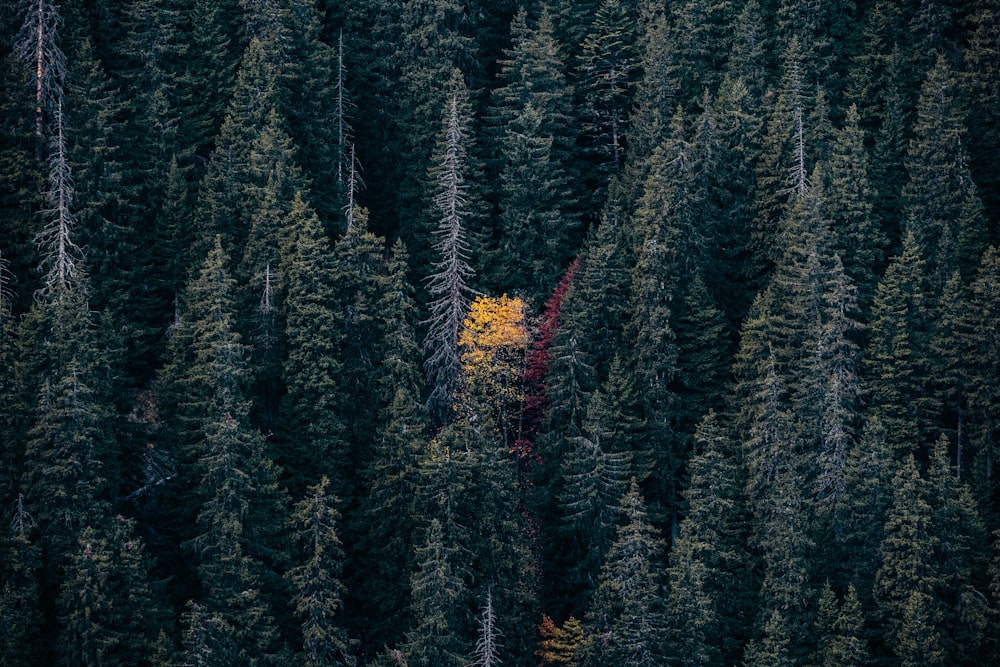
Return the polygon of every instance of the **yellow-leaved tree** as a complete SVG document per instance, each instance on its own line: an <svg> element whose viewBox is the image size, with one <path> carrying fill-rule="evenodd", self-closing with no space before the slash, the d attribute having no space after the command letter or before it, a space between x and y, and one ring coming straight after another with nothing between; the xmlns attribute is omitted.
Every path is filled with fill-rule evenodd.
<svg viewBox="0 0 1000 667"><path fill-rule="evenodd" d="M480 296L473 301L459 337L459 345L464 378L465 395L470 407L485 407L497 420L506 437L516 437L519 417L525 394L523 375L526 357L531 340L526 323L525 306L521 299L504 295L498 298Z"/></svg>

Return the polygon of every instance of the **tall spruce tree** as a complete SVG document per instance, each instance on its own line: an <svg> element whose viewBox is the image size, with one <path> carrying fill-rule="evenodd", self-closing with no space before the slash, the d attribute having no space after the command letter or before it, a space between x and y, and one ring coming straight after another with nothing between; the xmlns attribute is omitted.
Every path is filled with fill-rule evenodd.
<svg viewBox="0 0 1000 667"><path fill-rule="evenodd" d="M35 239L41 259L42 287L36 292L34 306L22 321L20 370L36 401L26 436L21 486L31 507L41 534L45 561L59 573L77 537L91 516L101 516L108 511L110 465L114 460L108 427L110 410L101 384L103 356L89 302L89 284L82 252L75 240L77 220L73 209L73 182L66 150L61 113L57 108L55 129L49 160L49 188L45 195L48 206L43 212L44 226Z"/></svg>
<svg viewBox="0 0 1000 667"><path fill-rule="evenodd" d="M62 630L60 634L58 665L129 665L147 660L153 653L164 626L163 610L149 583L149 565L142 542L134 534L134 522L119 516L108 525L95 528L88 526L81 532L76 547L71 554L58 602Z"/></svg>
<svg viewBox="0 0 1000 667"><path fill-rule="evenodd" d="M338 535L339 513L336 508L337 500L328 494L329 481L324 477L318 484L309 488L307 495L296 506L292 517L297 526L295 534L302 552L297 564L285 574L293 588L292 600L296 616L301 619L303 664L313 667L337 665L347 667L356 665L344 630L343 607L344 587L340 580L344 556Z"/></svg>
<svg viewBox="0 0 1000 667"><path fill-rule="evenodd" d="M582 118L582 142L593 163L590 173L585 175L588 191L585 195L588 205L596 208L604 198L611 178L620 173L624 166L628 145L629 119L639 72L639 55L636 51L636 25L629 15L631 3L626 0L602 0L597 7L591 24L582 42L577 69L580 79L577 91L585 111Z"/></svg>
<svg viewBox="0 0 1000 667"><path fill-rule="evenodd" d="M939 538L933 529L932 509L927 500L926 482L922 479L912 456L908 456L893 481L893 503L886 518L884 539L879 549L881 562L876 574L875 596L884 639L901 664L916 664L922 654L929 664L941 664L944 658L940 623L942 611L941 602L934 590L941 583L934 553L939 547Z"/></svg>
<svg viewBox="0 0 1000 667"><path fill-rule="evenodd" d="M461 579L456 577L452 562L455 558L457 549L444 534L440 522L435 517L430 523L423 543L416 546L417 569L411 577L411 600L412 612L415 622L402 649L406 664L416 667L456 667L465 664L461 631L466 621L462 617L465 589Z"/></svg>
<svg viewBox="0 0 1000 667"><path fill-rule="evenodd" d="M737 660L744 644L748 640L756 592L748 543L751 526L751 515L744 499L746 475L738 444L727 431L723 416L710 411L695 432L695 444L689 466L689 484L684 494L687 504L687 515L678 528L670 554L669 578L670 592L667 617L671 634L670 655L677 664L705 665L730 664Z"/></svg>
<svg viewBox="0 0 1000 667"><path fill-rule="evenodd" d="M984 246L984 223L981 204L968 165L968 156L963 144L965 125L957 104L954 100L956 80L944 56L940 56L923 83L917 109L917 116L905 160L909 181L902 192L906 229L914 234L928 264L926 270L935 277L934 292L938 294L954 270L960 270L968 278Z"/></svg>
<svg viewBox="0 0 1000 667"><path fill-rule="evenodd" d="M39 597L40 592L38 567L39 548L32 540L34 520L24 503L23 494L19 494L12 508L10 526L4 526L3 538L0 542L4 551L4 566L0 572L0 615L6 629L0 644L0 658L10 664L32 664L41 659L43 652L41 642L42 610Z"/></svg>
<svg viewBox="0 0 1000 667"><path fill-rule="evenodd" d="M904 240L902 253L893 259L882 278L876 291L864 364L864 374L869 390L867 402L869 414L878 416L886 428L893 446L902 454L920 448L929 436L925 431L927 422L937 411L933 393L924 389L930 378L925 369L929 361L924 352L928 334L924 262L915 235L907 234Z"/></svg>
<svg viewBox="0 0 1000 667"><path fill-rule="evenodd" d="M500 86L493 92L492 129L500 148L498 166L500 185L498 196L499 216L494 247L487 269L487 276L498 291L527 294L534 304L541 304L554 286L578 243L579 225L574 199L574 184L569 175L573 133L572 122L572 92L566 80L565 66L554 38L551 16L544 9L536 27L529 27L526 12L522 9L511 24L511 48L500 65Z"/></svg>
<svg viewBox="0 0 1000 667"><path fill-rule="evenodd" d="M835 235L835 249L844 267L844 271L857 286L859 311L867 313L876 288L878 275L888 239L874 218L874 200L870 177L870 166L857 106L853 105L847 109L843 127L838 131L836 140L832 142L825 191L825 208Z"/></svg>
<svg viewBox="0 0 1000 667"><path fill-rule="evenodd" d="M820 593L817 623L817 648L814 663L823 667L854 667L868 663L869 655L864 636L864 617L854 585L849 585L840 603L832 588L827 584Z"/></svg>
<svg viewBox="0 0 1000 667"><path fill-rule="evenodd" d="M616 520L616 509L633 474L633 453L613 439L615 416L610 409L611 397L598 390L590 401L580 435L569 439L570 447L562 461L558 500L566 536L563 547L567 551L571 570L568 584L586 592L592 585L599 573L602 560L613 539Z"/></svg>
<svg viewBox="0 0 1000 667"><path fill-rule="evenodd" d="M989 472L995 459L995 449L996 435L1000 429L1000 385L997 365L1000 347L996 326L1000 317L998 286L1000 282L1000 254L994 246L990 246L983 254L976 277L972 284L966 311L965 342L962 348L968 359L976 359L977 363L968 367L968 399L970 414L970 425L965 431L972 445L968 458L976 461L979 474L991 478ZM994 489L995 483L987 482L987 488Z"/></svg>
<svg viewBox="0 0 1000 667"><path fill-rule="evenodd" d="M663 585L660 579L660 563L665 547L663 539L649 521L638 485L633 478L629 489L622 497L618 507L622 523L617 527L614 541L606 555L586 620L590 635L579 662L582 667L611 664L623 664L647 667L662 665L666 647L666 630L663 606Z"/></svg>
<svg viewBox="0 0 1000 667"><path fill-rule="evenodd" d="M344 344L344 313L336 308L337 296L332 251L317 216L300 195L296 196L284 226L281 269L286 284L285 307L286 351L283 366L283 376L287 391L281 403L282 444L277 459L283 469L291 494L301 495L324 476L330 479L330 494L345 500L351 497L349 447L341 417L343 398L340 393L340 375L343 364L341 354Z"/></svg>
<svg viewBox="0 0 1000 667"><path fill-rule="evenodd" d="M212 638L237 652L218 658L268 662L277 653L277 637L269 608L276 594L276 569L286 560L284 532L285 496L278 487L277 470L266 451L265 438L248 424L246 349L234 327L234 282L228 275L221 237L216 237L214 246L203 262L197 279L188 288L185 317L179 335L190 347L190 358L177 358L172 390L180 394L178 415L191 438L180 443L184 466L179 471L194 478L189 497L180 497L191 505L180 508L183 514L194 513L196 525L182 527L189 537L184 546L194 557L205 596L187 614L188 623L198 623L202 613L213 619L213 627L222 634Z"/></svg>
<svg viewBox="0 0 1000 667"><path fill-rule="evenodd" d="M398 199L399 231L414 257L415 269L422 271L426 263L427 244L423 238L422 221L430 198L422 181L428 162L438 163L433 157L442 111L450 101L452 89L440 85L450 79L456 68L469 76L476 67L475 49L471 35L474 20L456 0L419 0L404 4L400 18L400 34L393 56L400 61L398 80L401 84L399 111L394 120L399 126L401 151L393 172L398 174L395 195ZM463 109L463 124L471 121L472 114Z"/></svg>

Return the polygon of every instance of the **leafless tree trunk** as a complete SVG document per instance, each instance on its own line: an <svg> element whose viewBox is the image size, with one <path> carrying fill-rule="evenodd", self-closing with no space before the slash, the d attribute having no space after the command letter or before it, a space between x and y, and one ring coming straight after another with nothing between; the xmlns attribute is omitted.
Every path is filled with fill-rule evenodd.
<svg viewBox="0 0 1000 667"><path fill-rule="evenodd" d="M15 51L19 60L32 70L35 102L35 133L40 139L43 135L46 114L53 112L60 103L62 96L62 88L66 67L65 57L58 45L58 29L62 21L52 0L24 0L21 7L23 21L15 40Z"/></svg>
<svg viewBox="0 0 1000 667"><path fill-rule="evenodd" d="M76 221L71 209L74 192L71 172L66 154L61 105L55 111L55 133L52 138L49 160L49 189L45 194L50 207L41 212L46 221L44 227L34 239L42 258L41 266L45 274L44 284L37 295L43 299L55 299L74 288L79 278L77 265L82 256L82 250L71 240Z"/></svg>

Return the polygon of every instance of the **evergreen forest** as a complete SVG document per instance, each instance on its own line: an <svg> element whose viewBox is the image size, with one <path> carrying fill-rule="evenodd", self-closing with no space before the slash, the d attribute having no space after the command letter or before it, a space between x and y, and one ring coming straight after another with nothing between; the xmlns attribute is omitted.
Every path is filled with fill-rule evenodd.
<svg viewBox="0 0 1000 667"><path fill-rule="evenodd" d="M1000 148L1000 0L0 0L0 666L685 667L939 667L1000 665Z"/></svg>

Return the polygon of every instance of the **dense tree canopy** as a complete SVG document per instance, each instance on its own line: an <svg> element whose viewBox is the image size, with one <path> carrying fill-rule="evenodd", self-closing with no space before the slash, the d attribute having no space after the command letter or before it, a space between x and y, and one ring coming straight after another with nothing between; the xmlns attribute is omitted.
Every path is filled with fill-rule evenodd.
<svg viewBox="0 0 1000 667"><path fill-rule="evenodd" d="M940 0L585 0L290 0L9 0L0 12L0 583L0 665L458 665L557 666L989 665L1000 661L1000 134L997 0Z"/></svg>

